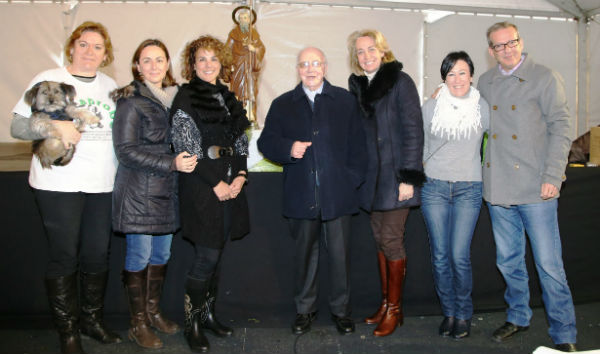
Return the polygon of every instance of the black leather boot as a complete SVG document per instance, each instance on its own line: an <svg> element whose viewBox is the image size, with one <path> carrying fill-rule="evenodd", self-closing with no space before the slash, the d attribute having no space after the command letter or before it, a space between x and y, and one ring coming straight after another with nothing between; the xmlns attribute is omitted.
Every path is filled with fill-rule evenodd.
<svg viewBox="0 0 600 354"><path fill-rule="evenodd" d="M233 333L233 329L229 327L222 325L217 319L215 313L215 303L217 295L218 281L218 277L214 274L210 282L205 305L203 311L206 312L205 318L206 318L203 324L203 328L210 330L218 337L230 337Z"/></svg>
<svg viewBox="0 0 600 354"><path fill-rule="evenodd" d="M90 273L80 272L81 290L81 306L80 329L81 333L95 339L104 344L119 343L122 341L121 337L116 333L107 328L103 320L104 296L108 278L108 270L100 273Z"/></svg>
<svg viewBox="0 0 600 354"><path fill-rule="evenodd" d="M78 322L79 312L77 289L77 272L73 274L56 278L49 278L45 279L48 300L54 323L58 331L62 354L83 354L85 353L81 345L81 341Z"/></svg>
<svg viewBox="0 0 600 354"><path fill-rule="evenodd" d="M186 285L186 293L184 297L185 324L184 335L192 352L207 352L210 346L208 340L204 334L202 328L202 324L205 319L206 311L204 311L208 286L208 282L188 277Z"/></svg>

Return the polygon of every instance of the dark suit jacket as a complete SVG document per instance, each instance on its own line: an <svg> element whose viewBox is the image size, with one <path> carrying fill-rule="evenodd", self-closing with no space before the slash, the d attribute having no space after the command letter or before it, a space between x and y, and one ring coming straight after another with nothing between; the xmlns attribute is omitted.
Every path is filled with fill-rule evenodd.
<svg viewBox="0 0 600 354"><path fill-rule="evenodd" d="M310 219L320 217L323 221L358 212L358 200L357 189L364 181L366 162L366 153L365 138L360 119L359 109L355 98L347 90L333 86L325 80L322 93L316 96L313 110L310 103L300 84L293 90L285 93L273 101L266 118L264 129L258 141L259 150L269 159L283 165L284 191L283 213L287 218ZM294 141L311 141L312 145L307 150L302 160L291 158L291 149ZM316 202L320 201L320 209Z"/></svg>

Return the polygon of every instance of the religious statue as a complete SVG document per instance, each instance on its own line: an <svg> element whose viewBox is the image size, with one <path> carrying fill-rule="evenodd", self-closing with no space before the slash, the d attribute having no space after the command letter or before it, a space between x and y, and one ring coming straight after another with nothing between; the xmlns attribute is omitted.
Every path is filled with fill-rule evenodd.
<svg viewBox="0 0 600 354"><path fill-rule="evenodd" d="M248 119L256 125L257 120L256 113L256 98L258 94L258 79L261 69L261 65L266 49L253 25L255 24L257 16L255 11L247 6L238 6L232 13L232 19L236 25L230 32L226 43L232 50L233 60L233 64L230 82L230 88L235 94L239 100L243 102L248 114Z"/></svg>

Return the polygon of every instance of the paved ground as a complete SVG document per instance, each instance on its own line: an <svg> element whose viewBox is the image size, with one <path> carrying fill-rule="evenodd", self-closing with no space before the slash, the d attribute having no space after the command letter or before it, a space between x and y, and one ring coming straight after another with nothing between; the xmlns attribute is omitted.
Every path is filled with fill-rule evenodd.
<svg viewBox="0 0 600 354"><path fill-rule="evenodd" d="M492 342L489 338L494 329L503 323L505 314L501 312L476 314L473 319L471 337L459 341L438 337L437 330L441 317L409 317L405 319L405 324L393 334L384 338L377 338L372 335L373 326L358 323L356 332L352 335L342 336L338 334L327 316L323 315L314 323L312 331L304 335L298 336L293 335L288 327L281 328L265 328L251 319L244 325L234 323L235 331L233 338L223 339L208 335L211 345L210 353L216 354L251 353L271 354L280 353L323 353L350 354L363 353L367 354L388 353L416 354L431 353L458 354L531 353L539 346L553 347L548 335L545 317L542 309L534 309L534 316L529 330L502 344ZM57 334L50 328L49 319L12 319L0 316L0 354L9 354L25 353L32 354L59 353ZM145 350L127 340L120 344L112 345L102 345L88 338L84 338L83 345L88 354L101 353L191 353L181 333L172 336L160 335L166 346L159 350ZM580 351L597 350L600 354L600 303L582 304L576 307L578 327L578 344ZM125 338L127 337L126 318L110 318L108 322Z"/></svg>

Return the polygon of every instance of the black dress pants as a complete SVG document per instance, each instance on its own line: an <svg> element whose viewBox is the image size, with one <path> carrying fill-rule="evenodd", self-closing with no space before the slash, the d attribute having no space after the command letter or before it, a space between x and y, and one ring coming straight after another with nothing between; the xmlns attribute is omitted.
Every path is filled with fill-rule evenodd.
<svg viewBox="0 0 600 354"><path fill-rule="evenodd" d="M335 219L324 221L320 219L289 219L289 224L292 236L295 241L295 254L294 258L295 276L295 301L297 313L305 314L317 311L319 254L321 241L327 253L330 286L329 301L331 313L340 317L350 316L349 252L349 244L350 216L343 216Z"/></svg>

